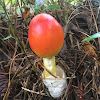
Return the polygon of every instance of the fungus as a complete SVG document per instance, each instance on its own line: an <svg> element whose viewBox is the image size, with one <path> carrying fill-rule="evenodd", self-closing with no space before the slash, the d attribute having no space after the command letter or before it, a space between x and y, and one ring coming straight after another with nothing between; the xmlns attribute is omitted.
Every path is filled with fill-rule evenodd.
<svg viewBox="0 0 100 100"><path fill-rule="evenodd" d="M45 68L43 74L43 75L45 79L52 78L53 76L51 75L57 76L57 71L56 73L57 68L59 69L59 68L58 66L56 69L55 57L60 51L63 45L64 41L64 36L63 31L61 26L57 21L55 18L48 14L44 13L36 15L30 22L28 34L29 44L33 52L40 57L44 58L43 59L43 63L46 68L47 69L46 71ZM47 83L48 83L47 80L43 80L45 85L48 86ZM63 70L64 76L65 78L65 74ZM53 80L49 80L49 84L50 82L51 81ZM48 70L50 73L47 72L47 70ZM51 72L52 74L52 75L50 74ZM53 94L51 93L50 93L51 95Z"/></svg>

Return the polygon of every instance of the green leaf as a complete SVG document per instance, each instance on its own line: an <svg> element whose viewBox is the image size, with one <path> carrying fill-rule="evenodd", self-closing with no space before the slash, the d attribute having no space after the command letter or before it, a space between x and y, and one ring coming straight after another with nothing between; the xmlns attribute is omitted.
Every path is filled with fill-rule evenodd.
<svg viewBox="0 0 100 100"><path fill-rule="evenodd" d="M46 6L45 10L48 9L60 9L60 6L55 4L51 5L47 5L47 8Z"/></svg>
<svg viewBox="0 0 100 100"><path fill-rule="evenodd" d="M35 4L34 7L35 9L39 9L40 5L39 4L39 0L35 0Z"/></svg>
<svg viewBox="0 0 100 100"><path fill-rule="evenodd" d="M42 6L43 6L46 1L47 0L35 0L35 3L34 8L37 15L39 10Z"/></svg>
<svg viewBox="0 0 100 100"><path fill-rule="evenodd" d="M27 6L28 2L27 0L23 0L23 1Z"/></svg>
<svg viewBox="0 0 100 100"><path fill-rule="evenodd" d="M8 4L10 6L11 5L11 1L7 0L4 0L5 4ZM16 2L16 0L12 0L12 1L13 6Z"/></svg>
<svg viewBox="0 0 100 100"><path fill-rule="evenodd" d="M0 6L0 13L4 12L3 8L4 7Z"/></svg>
<svg viewBox="0 0 100 100"><path fill-rule="evenodd" d="M76 2L75 0L73 1L71 1L70 4L74 5ZM77 2L77 3L78 3L79 2Z"/></svg>
<svg viewBox="0 0 100 100"><path fill-rule="evenodd" d="M95 34L88 37L83 40L82 41L82 42L87 41L88 42L93 39L98 38L100 37L100 31L99 33L95 33Z"/></svg>
<svg viewBox="0 0 100 100"><path fill-rule="evenodd" d="M4 37L3 40L6 40L10 38L13 38L11 34L9 37L8 35L5 39Z"/></svg>

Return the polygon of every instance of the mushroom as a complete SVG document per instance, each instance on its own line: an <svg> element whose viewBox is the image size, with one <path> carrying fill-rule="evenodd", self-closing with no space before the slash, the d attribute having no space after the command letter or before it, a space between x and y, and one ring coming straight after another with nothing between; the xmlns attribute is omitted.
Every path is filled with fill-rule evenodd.
<svg viewBox="0 0 100 100"><path fill-rule="evenodd" d="M53 94L54 94L54 88L51 85L52 82L52 84L54 83L58 83L54 85L57 85L58 85L58 87L56 86L57 90L58 90L59 84L60 85L62 84L57 81L59 81L58 79L53 77L54 76L58 77L63 78L66 76L62 68L56 66L55 60L55 56L59 53L63 45L64 41L64 36L63 31L61 26L57 21L55 18L48 14L44 13L41 14L39 14L34 17L31 21L29 27L28 34L29 44L33 52L38 55L38 56L43 58L43 63L46 69L44 69L43 75L44 79L43 81L44 83L48 88L49 89L51 96L55 98L61 96L62 94L63 93L58 94L59 96L53 96ZM62 90L59 91L62 92L65 88L66 86L66 81L64 78L64 86ZM60 70L62 74L62 75L59 76L57 73L57 69L59 74ZM50 83L50 86L48 87L48 83ZM49 78L54 78L54 80L53 80ZM52 87L53 89L53 90L50 88ZM51 93L51 91L53 91L53 93ZM60 88L62 87L61 85ZM51 73L53 74L50 74Z"/></svg>

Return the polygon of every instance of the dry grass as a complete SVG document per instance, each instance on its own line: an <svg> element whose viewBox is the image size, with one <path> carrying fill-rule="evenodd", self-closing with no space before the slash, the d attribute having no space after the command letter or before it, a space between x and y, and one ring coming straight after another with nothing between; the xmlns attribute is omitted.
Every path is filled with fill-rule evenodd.
<svg viewBox="0 0 100 100"><path fill-rule="evenodd" d="M93 46L95 51L98 56L98 59L97 59L90 55L88 57L88 52L85 52L84 47L86 46L81 43L82 38L80 37L83 35L88 36L97 32L98 32L98 23L96 18L97 14L96 8L94 7L87 1L82 5L78 6L80 7L73 6L69 4L63 4L63 2L60 3L61 9L59 10L46 10L46 13L48 13L54 16L59 22L62 26L64 31L65 37L65 42L64 47L60 53L56 56L56 63L62 67L65 71L67 75L67 78L66 76L68 86L67 87L64 94L59 100L99 100L100 98L100 72L99 51L99 47L100 43L97 41L100 39L91 42L90 44ZM42 58L40 58L32 52L29 46L28 41L27 35L28 33L28 27L30 20L36 15L34 14L29 14L27 18L22 17L24 16L19 17L9 13L10 19L1 17L0 24L0 77L0 94L2 99L5 100L53 100L53 99L49 94L47 89L43 84L41 75L43 71L42 62ZM5 40L2 39L6 37L11 34L14 38L10 38ZM3 13L2 16L6 16L6 13ZM62 7L63 5L65 8L64 10ZM10 9L12 11L13 9L14 8Z"/></svg>

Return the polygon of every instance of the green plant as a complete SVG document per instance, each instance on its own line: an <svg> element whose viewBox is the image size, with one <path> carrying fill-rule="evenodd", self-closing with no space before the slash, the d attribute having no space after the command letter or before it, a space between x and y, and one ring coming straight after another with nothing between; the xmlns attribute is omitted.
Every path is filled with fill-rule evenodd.
<svg viewBox="0 0 100 100"><path fill-rule="evenodd" d="M60 9L60 6L56 4L53 4L46 0L35 0L35 8L34 6L35 12L36 14L40 14L39 13L40 8L42 11L43 12L45 12L45 10L52 9ZM45 8L43 10L42 7L45 6Z"/></svg>
<svg viewBox="0 0 100 100"><path fill-rule="evenodd" d="M87 41L88 42L96 38L99 38L100 36L100 32L98 33L96 33L88 37L83 40L82 41L82 42Z"/></svg>

